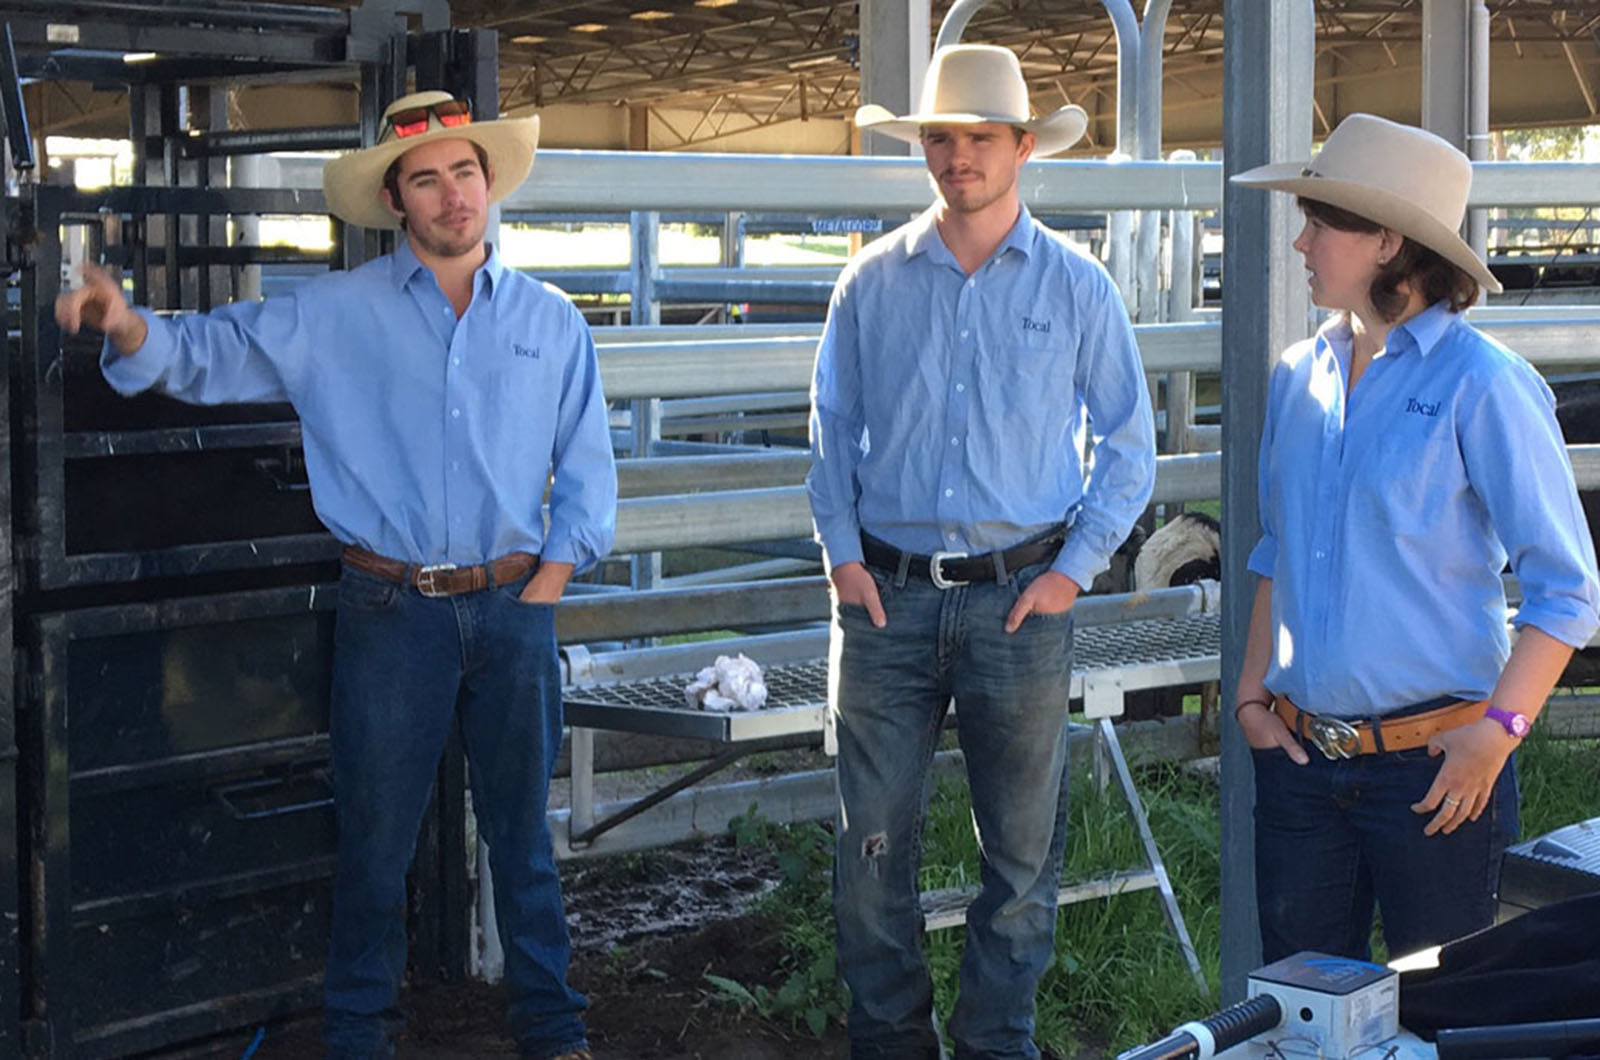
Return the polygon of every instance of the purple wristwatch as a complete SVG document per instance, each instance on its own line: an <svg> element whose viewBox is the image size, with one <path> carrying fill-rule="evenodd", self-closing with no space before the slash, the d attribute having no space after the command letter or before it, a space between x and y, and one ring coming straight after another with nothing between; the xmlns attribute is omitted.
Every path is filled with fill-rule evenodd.
<svg viewBox="0 0 1600 1060"><path fill-rule="evenodd" d="M1527 716L1520 713L1508 711L1490 706L1485 711L1484 716L1495 721L1503 727L1508 734L1515 738L1520 739L1527 736L1531 728L1531 723Z"/></svg>

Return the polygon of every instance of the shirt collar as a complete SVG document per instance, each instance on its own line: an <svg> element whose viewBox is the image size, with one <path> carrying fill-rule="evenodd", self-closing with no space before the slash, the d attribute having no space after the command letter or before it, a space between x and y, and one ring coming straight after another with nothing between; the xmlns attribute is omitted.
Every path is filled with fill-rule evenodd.
<svg viewBox="0 0 1600 1060"><path fill-rule="evenodd" d="M944 243L938 232L936 221L939 203L935 203L907 224L909 231L906 243L906 258L910 258L926 253L934 260L956 266L955 258ZM1025 205L1019 204L1018 218L992 256L991 261L1000 258L1007 249L1016 250L1026 258L1031 255L1036 235L1030 213Z"/></svg>
<svg viewBox="0 0 1600 1060"><path fill-rule="evenodd" d="M392 278L397 288L403 289L419 272L428 272L427 268L418 258L410 246L409 239L401 240L392 256L393 266ZM492 297L494 290L498 287L505 268L499 256L496 244L487 241L488 252L485 261L475 272L474 289L479 289L478 276L484 278L481 287L486 295Z"/></svg>
<svg viewBox="0 0 1600 1060"><path fill-rule="evenodd" d="M1444 335L1461 315L1451 310L1448 300L1441 300L1391 330L1385 347L1390 355L1415 348L1424 358L1435 349ZM1334 351L1348 356L1353 334L1347 313L1341 312L1332 315L1318 328L1317 338L1320 343Z"/></svg>
<svg viewBox="0 0 1600 1060"><path fill-rule="evenodd" d="M1448 300L1440 300L1410 319L1391 330L1391 337L1388 344L1392 351L1395 346L1393 336L1396 332L1403 334L1424 358L1435 349L1444 335L1461 315L1451 309Z"/></svg>

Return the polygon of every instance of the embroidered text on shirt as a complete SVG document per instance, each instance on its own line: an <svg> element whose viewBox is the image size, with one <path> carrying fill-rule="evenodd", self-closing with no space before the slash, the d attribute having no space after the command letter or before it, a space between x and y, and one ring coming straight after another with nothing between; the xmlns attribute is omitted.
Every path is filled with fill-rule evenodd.
<svg viewBox="0 0 1600 1060"><path fill-rule="evenodd" d="M1437 401L1430 403L1420 402L1414 398L1408 398L1405 410L1408 413L1414 413L1430 417L1437 417L1441 403Z"/></svg>
<svg viewBox="0 0 1600 1060"><path fill-rule="evenodd" d="M1047 320L1035 320L1025 315L1021 317L1023 330L1044 334L1050 333L1051 327L1051 321Z"/></svg>
<svg viewBox="0 0 1600 1060"><path fill-rule="evenodd" d="M537 359L540 353L539 347L535 346L530 347L515 343L513 343L513 351L516 356Z"/></svg>

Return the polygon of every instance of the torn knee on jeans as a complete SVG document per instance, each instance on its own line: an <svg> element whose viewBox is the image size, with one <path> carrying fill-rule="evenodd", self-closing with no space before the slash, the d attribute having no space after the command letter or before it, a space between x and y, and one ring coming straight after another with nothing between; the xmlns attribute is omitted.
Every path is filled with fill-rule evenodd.
<svg viewBox="0 0 1600 1060"><path fill-rule="evenodd" d="M862 842L862 857L875 860L886 852L888 845L886 833L878 832L867 836Z"/></svg>

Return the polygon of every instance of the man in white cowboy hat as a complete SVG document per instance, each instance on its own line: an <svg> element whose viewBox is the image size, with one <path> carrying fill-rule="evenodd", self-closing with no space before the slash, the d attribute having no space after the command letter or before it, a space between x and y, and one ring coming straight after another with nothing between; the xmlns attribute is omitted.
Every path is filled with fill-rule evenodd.
<svg viewBox="0 0 1600 1060"><path fill-rule="evenodd" d="M1035 988L1050 959L1066 817L1066 728L1073 604L1127 533L1149 498L1154 472L1153 427L1144 378L1123 302L1105 270L1035 221L1018 199L1018 173L1032 155L1064 151L1084 132L1086 115L1073 105L1035 121L1017 58L1005 48L959 44L934 53L918 112L898 118L876 105L859 109L856 123L921 145L939 198L930 209L854 259L836 285L815 369L808 491L837 604L833 622L830 715L837 736L840 807L835 868L839 965L852 994L849 1028L854 1058L938 1057L942 1052L924 958L917 878L930 763L949 704L954 698L982 856L982 892L968 911L960 993L948 1026L958 1057L1038 1057L1032 1038ZM1093 439L1092 475L1081 451L1085 435Z"/></svg>
<svg viewBox="0 0 1600 1060"><path fill-rule="evenodd" d="M152 387L194 403L291 400L300 416L308 475L318 516L346 546L338 600L330 732L340 838L331 945L325 983L325 1043L334 1057L391 1057L406 958L405 877L446 738L458 724L468 751L479 832L488 840L506 968L510 1026L524 1057L587 1057L582 997L566 984L569 944L544 807L562 726L552 607L572 573L594 564L612 542L617 487L593 340L579 312L560 294L505 266L485 236L489 207L521 183L533 164L538 118L472 123L469 105L439 91L406 95L386 109L378 145L342 156L324 167L329 208L348 223L405 231L399 250L357 268L312 280L284 297L170 319L130 308L108 274L86 267L84 287L58 298L57 319L70 332L85 324L106 332L103 374L126 395ZM549 482L548 526L540 512Z"/></svg>

